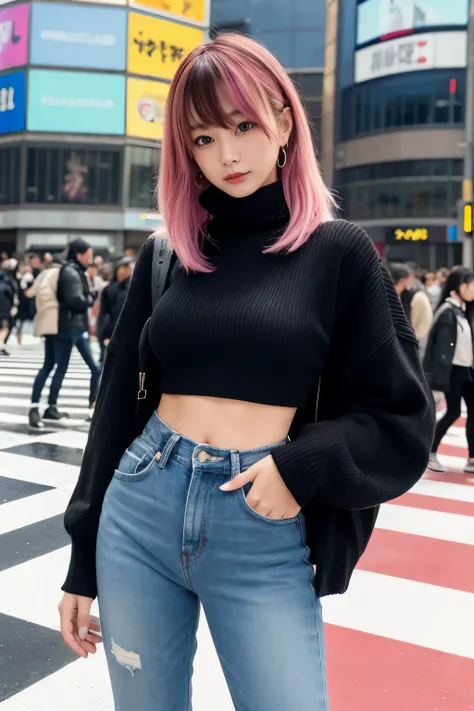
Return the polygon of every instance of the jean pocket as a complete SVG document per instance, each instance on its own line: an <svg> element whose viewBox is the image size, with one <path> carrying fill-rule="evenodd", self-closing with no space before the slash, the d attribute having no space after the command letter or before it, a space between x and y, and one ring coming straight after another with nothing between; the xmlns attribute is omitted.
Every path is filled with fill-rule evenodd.
<svg viewBox="0 0 474 711"><path fill-rule="evenodd" d="M239 498L245 511L262 522L268 525L277 525L275 526L299 523L300 514L294 517L278 519L273 519L265 517L254 510L247 501L246 497L250 490L252 485L250 482L239 489L238 492Z"/></svg>
<svg viewBox="0 0 474 711"><path fill-rule="evenodd" d="M150 450L143 451L143 447L139 448L133 443L125 452L121 459L117 469L115 470L114 477L123 481L134 482L142 481L149 476L156 461L155 452Z"/></svg>

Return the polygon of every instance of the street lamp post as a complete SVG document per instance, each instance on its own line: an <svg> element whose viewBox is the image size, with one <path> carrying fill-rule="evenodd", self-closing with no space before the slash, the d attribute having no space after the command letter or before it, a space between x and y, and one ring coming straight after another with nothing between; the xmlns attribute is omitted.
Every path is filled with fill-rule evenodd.
<svg viewBox="0 0 474 711"><path fill-rule="evenodd" d="M468 27L467 54L466 95L465 126L465 146L464 169L463 194L463 204L468 203L472 204L473 198L473 172L474 168L473 151L474 125L474 0L470 0ZM473 253L472 230L470 235L464 232L463 251L463 265L473 269Z"/></svg>

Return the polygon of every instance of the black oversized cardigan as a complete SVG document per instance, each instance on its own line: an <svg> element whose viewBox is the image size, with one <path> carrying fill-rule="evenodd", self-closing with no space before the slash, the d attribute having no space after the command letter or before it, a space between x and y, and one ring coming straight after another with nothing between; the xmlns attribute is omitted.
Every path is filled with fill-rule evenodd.
<svg viewBox="0 0 474 711"><path fill-rule="evenodd" d="M403 494L424 474L432 442L435 414L433 399L420 366L417 342L386 270L364 230L347 222L339 220L320 225L312 239L318 239L319 248L313 279L324 279L324 313L316 314L327 329L327 350L322 371L315 374L315 382L320 381L317 423L315 419L317 388L309 395L306 406L298 409L290 430L291 442L271 453L283 480L303 509L312 561L316 566L316 591L319 596L345 592L353 571L371 536L380 504ZM140 252L127 299L108 349L92 423L79 478L65 515L65 526L72 539L72 556L63 591L91 597L96 595L95 549L99 519L105 493L125 449L141 431L160 401L160 365L150 354L146 369L147 398L139 401L139 339L152 310L150 282L154 238L149 238Z"/></svg>

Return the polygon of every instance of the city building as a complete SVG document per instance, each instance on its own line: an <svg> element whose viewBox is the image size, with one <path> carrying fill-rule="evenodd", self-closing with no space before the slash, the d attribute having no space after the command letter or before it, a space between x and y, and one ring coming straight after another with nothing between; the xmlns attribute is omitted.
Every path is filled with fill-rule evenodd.
<svg viewBox="0 0 474 711"><path fill-rule="evenodd" d="M8 254L61 249L76 236L83 235L97 251L118 253L127 247L140 247L147 235L160 225L153 198L156 168L162 131L163 108L170 82L182 58L208 36L209 0L99 0L94 4L80 0L76 2L5 2L0 0L0 249Z"/></svg>
<svg viewBox="0 0 474 711"><path fill-rule="evenodd" d="M425 268L451 266L462 262L462 242L457 226L457 206L462 194L468 0L328 0L322 131L323 163L326 180L339 193L342 217L356 222L365 228L374 241L380 254L390 260L413 261Z"/></svg>
<svg viewBox="0 0 474 711"><path fill-rule="evenodd" d="M325 0L212 0L211 9L211 35L221 31L236 31L254 37L267 47L279 60L291 76L302 94L307 111L311 120L315 145L319 148L325 39L326 9Z"/></svg>

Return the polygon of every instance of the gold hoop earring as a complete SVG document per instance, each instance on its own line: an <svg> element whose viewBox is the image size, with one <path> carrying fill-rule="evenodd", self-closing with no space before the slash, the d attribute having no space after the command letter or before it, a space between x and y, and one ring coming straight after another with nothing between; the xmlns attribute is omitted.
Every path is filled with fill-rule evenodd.
<svg viewBox="0 0 474 711"><path fill-rule="evenodd" d="M280 150L278 158L277 165L280 169L284 168L287 162L287 153L285 149L285 147L281 147ZM283 161L280 161L281 152L283 152Z"/></svg>
<svg viewBox="0 0 474 711"><path fill-rule="evenodd" d="M195 186L201 189L204 187L199 183L203 180L204 177L202 171L199 171L197 174L197 179L199 182L194 181Z"/></svg>

